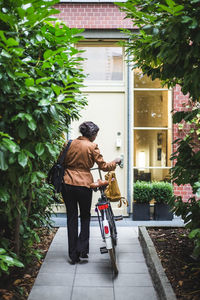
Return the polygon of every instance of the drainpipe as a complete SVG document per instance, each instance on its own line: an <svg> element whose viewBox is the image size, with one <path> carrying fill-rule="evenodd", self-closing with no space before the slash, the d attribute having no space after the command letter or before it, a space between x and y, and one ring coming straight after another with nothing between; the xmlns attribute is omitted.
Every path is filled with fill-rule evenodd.
<svg viewBox="0 0 200 300"><path fill-rule="evenodd" d="M130 215L132 202L133 188L133 73L131 65L131 62L129 61L130 57L128 54L127 75L127 110L128 114L127 119L127 141L128 139L127 148L127 199L129 204L128 208L128 212Z"/></svg>

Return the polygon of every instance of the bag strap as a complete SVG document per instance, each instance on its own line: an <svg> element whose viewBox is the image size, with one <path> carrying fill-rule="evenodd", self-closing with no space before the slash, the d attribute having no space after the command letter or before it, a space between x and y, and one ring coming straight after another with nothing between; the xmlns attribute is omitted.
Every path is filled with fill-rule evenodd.
<svg viewBox="0 0 200 300"><path fill-rule="evenodd" d="M62 165L64 161L66 154L71 144L72 140L69 140L66 147L65 148L62 153L60 157L57 162Z"/></svg>

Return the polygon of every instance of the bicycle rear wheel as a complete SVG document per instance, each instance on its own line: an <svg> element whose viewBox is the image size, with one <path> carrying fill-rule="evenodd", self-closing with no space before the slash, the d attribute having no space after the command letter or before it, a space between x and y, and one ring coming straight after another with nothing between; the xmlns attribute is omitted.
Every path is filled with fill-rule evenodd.
<svg viewBox="0 0 200 300"><path fill-rule="evenodd" d="M116 259L115 246L112 238L112 248L110 249L108 249L109 254L111 262L112 267L115 274L116 276L118 273L118 269Z"/></svg>

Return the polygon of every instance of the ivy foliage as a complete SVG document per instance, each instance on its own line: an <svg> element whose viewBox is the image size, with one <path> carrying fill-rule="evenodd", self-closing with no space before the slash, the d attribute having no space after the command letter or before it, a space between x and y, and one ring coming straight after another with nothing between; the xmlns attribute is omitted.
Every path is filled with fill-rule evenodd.
<svg viewBox="0 0 200 300"><path fill-rule="evenodd" d="M52 16L59 12L52 7L58 0L0 0L0 78L1 82L0 89L0 173L1 177L0 194L0 247L9 254L11 250L17 254L24 263L31 260L32 255L39 255L32 247L34 241L40 241L34 229L43 225L48 224L51 213L50 207L53 202L51 187L44 182L50 165L56 158L63 143L62 132L66 132L70 121L79 117L79 112L86 104L86 100L82 95L80 89L83 85L84 76L80 65L81 59L78 54L78 50L74 46L81 38L81 30L71 29ZM0 257L0 269L5 270L5 257Z"/></svg>
<svg viewBox="0 0 200 300"><path fill-rule="evenodd" d="M180 139L175 141L176 145L176 150L173 154L171 159L175 161L175 165L172 169L172 178L173 182L179 185L190 184L195 196L189 199L188 203L184 203L181 197L175 198L171 203L176 213L182 216L186 224L190 218L188 226L192 230L189 236L195 240L195 256L200 255L200 236L199 232L200 200L200 103L200 55L199 51L200 47L200 0L128 0L127 2L117 4L121 10L125 12L127 18L131 18L134 30L124 30L129 37L128 43L125 43L130 60L133 64L133 68L140 68L145 75L150 76L152 80L160 79L163 84L171 88L179 84L184 95L188 95L189 99L188 104L180 111L174 111L173 118L173 122L177 124L182 133ZM195 210L195 214L191 213Z"/></svg>

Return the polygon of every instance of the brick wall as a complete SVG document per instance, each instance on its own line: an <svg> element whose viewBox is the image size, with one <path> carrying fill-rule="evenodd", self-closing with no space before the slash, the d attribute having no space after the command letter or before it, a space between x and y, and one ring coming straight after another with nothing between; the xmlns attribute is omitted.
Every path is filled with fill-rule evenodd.
<svg viewBox="0 0 200 300"><path fill-rule="evenodd" d="M112 3L62 3L54 6L61 12L58 16L59 19L63 20L65 24L69 27L91 29L107 29L130 28L128 29L134 28L130 19L124 19L125 13L121 12L117 6Z"/></svg>
<svg viewBox="0 0 200 300"><path fill-rule="evenodd" d="M184 109L183 104L188 102L189 97L184 95L183 95L181 91L181 88L178 84L173 90L173 107L175 111L181 111ZM175 195L180 196L182 196L183 200L186 201L191 197L195 195L192 194L192 190L190 185L185 185L177 186L175 183L174 187L174 191ZM182 138L184 135L181 129L180 131L177 125L173 125L173 140L175 140L178 138ZM176 151L176 145L173 145L173 152Z"/></svg>

